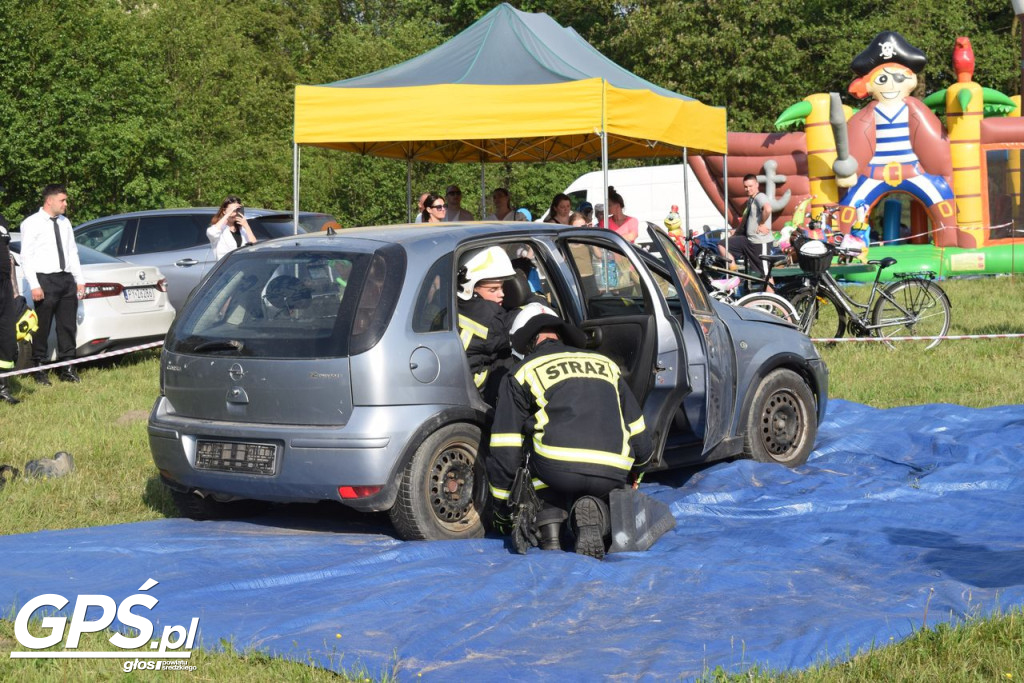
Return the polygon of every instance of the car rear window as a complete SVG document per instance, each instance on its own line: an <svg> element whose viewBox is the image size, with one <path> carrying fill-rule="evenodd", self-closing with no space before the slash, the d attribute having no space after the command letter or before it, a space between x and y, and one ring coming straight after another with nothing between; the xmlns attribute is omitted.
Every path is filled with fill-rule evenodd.
<svg viewBox="0 0 1024 683"><path fill-rule="evenodd" d="M274 215L253 217L249 218L249 222L258 240L289 236L294 234L294 219L292 214L276 214ZM299 214L298 233L315 232L321 231L326 223L334 223L334 218L328 214Z"/></svg>
<svg viewBox="0 0 1024 683"><path fill-rule="evenodd" d="M391 244L376 253L306 250L263 252L236 251L218 267L185 306L166 343L174 352L276 358L324 358L345 356L371 348L380 339L389 322L401 288L405 265L404 250Z"/></svg>

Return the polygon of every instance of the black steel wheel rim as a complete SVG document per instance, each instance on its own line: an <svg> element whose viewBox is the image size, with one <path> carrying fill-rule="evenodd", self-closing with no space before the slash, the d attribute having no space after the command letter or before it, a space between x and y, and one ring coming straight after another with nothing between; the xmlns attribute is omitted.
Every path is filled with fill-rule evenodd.
<svg viewBox="0 0 1024 683"><path fill-rule="evenodd" d="M802 427L801 422L799 405L796 398L791 392L781 391L773 394L766 403L762 416L760 425L762 442L766 450L774 456L784 456L796 445Z"/></svg>
<svg viewBox="0 0 1024 683"><path fill-rule="evenodd" d="M446 448L437 455L432 463L429 480L429 495L431 507L438 520L446 524L462 522L473 506L473 493L475 482L474 469L475 455L463 445L453 445Z"/></svg>

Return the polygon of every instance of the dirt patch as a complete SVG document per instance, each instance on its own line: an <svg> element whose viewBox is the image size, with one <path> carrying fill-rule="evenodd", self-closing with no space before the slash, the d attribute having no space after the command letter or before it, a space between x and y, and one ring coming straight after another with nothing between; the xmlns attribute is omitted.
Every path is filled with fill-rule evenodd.
<svg viewBox="0 0 1024 683"><path fill-rule="evenodd" d="M125 425L142 420L148 419L149 410L136 410L127 412L121 415L115 422L116 425Z"/></svg>

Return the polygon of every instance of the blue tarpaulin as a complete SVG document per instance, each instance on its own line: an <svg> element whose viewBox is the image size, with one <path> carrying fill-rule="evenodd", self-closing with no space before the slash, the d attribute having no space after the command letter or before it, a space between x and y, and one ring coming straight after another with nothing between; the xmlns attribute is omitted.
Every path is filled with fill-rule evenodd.
<svg viewBox="0 0 1024 683"><path fill-rule="evenodd" d="M362 664L373 676L393 671L399 679L492 680L513 678L591 680L598 676L693 677L715 669L800 668L902 639L922 627L1024 605L1024 486L1024 405L974 409L940 404L884 410L833 400L809 462L795 470L747 461L721 463L694 473L666 473L643 485L644 492L669 504L678 524L647 552L615 554L602 561L569 553L539 551L515 556L499 538L452 542L400 542L376 516L321 519L315 515L275 514L247 521L195 522L181 519L0 537L0 608L8 615L34 596L53 592L69 598L68 614L79 594L104 594L118 601L137 592L149 577L160 583L148 591L160 601L151 613L160 625L185 624L199 616L199 644L216 650L221 640L336 670Z"/></svg>

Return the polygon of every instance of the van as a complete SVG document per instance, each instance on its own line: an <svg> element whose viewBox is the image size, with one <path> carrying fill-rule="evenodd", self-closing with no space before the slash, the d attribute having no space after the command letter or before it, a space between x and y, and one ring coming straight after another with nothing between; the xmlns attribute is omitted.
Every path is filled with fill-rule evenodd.
<svg viewBox="0 0 1024 683"><path fill-rule="evenodd" d="M684 177L686 181L689 204L689 225L699 227L707 224L715 228L724 226L723 216L703 190L692 171L685 164L676 164L608 170L609 183L623 198L626 214L637 218L640 223L639 243L649 242L651 238L646 229L647 221L663 228L665 218L673 205L678 205L680 214L686 222L686 210L684 198ZM571 198L574 210L585 200L593 205L604 203L603 172L595 171L580 176L564 192Z"/></svg>

